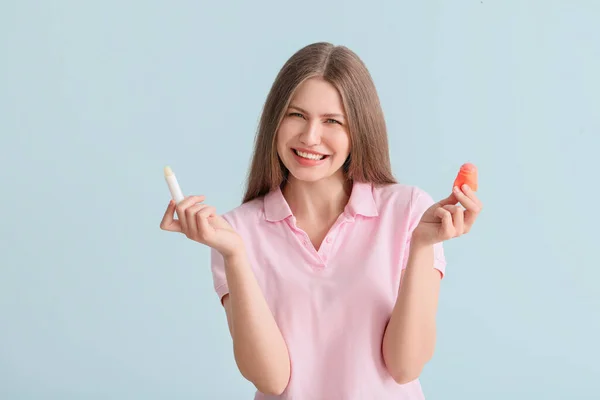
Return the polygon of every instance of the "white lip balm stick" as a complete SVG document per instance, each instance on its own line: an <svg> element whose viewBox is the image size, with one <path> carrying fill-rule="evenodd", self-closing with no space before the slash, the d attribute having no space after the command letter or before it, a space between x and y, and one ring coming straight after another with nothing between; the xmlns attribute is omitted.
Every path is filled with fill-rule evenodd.
<svg viewBox="0 0 600 400"><path fill-rule="evenodd" d="M185 198L181 190L175 175L169 166L165 166L164 171L165 179L169 188L172 197L176 204L180 202Z"/></svg>

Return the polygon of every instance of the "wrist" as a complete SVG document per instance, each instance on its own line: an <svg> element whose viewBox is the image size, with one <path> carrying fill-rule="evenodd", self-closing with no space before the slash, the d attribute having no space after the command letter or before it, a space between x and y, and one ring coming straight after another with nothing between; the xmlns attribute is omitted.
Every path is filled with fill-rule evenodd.
<svg viewBox="0 0 600 400"><path fill-rule="evenodd" d="M414 266L426 265L430 265L430 259L432 259L434 255L434 245L421 240L412 240L409 247L409 258L407 267L415 268Z"/></svg>
<svg viewBox="0 0 600 400"><path fill-rule="evenodd" d="M238 263L245 258L246 258L246 253L245 249L243 245L242 245L237 248L234 251L223 254L224 253L221 254L223 257L226 264L233 264Z"/></svg>
<svg viewBox="0 0 600 400"><path fill-rule="evenodd" d="M413 251L418 252L425 251L428 249L433 249L433 243L430 243L423 239L415 235L414 234L410 242L410 251L413 252Z"/></svg>

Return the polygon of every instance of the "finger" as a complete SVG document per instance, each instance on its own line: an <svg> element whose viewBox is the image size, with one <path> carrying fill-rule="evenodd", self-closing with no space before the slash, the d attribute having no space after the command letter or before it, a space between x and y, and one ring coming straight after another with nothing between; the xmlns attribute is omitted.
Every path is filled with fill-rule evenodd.
<svg viewBox="0 0 600 400"><path fill-rule="evenodd" d="M229 224L221 217L223 216L218 215L215 209L215 212L208 217L208 221L213 228L218 229L227 229L231 228Z"/></svg>
<svg viewBox="0 0 600 400"><path fill-rule="evenodd" d="M474 193L467 185L463 185L464 191L456 187L453 189L453 193L462 205L469 211L477 214L480 208L477 203L478 199L477 199ZM475 198L470 197L475 196ZM469 194L468 196L467 191Z"/></svg>
<svg viewBox="0 0 600 400"><path fill-rule="evenodd" d="M176 205L176 211L179 222L181 227L181 231L185 234L187 235L188 230L186 218L185 213L185 208L182 207L182 202L180 202L180 203Z"/></svg>
<svg viewBox="0 0 600 400"><path fill-rule="evenodd" d="M206 205L201 203L199 204L195 204L189 207L185 211L185 218L187 226L187 230L186 233L188 237L193 238L197 238L198 232L197 222L196 217L197 213L201 211L204 208L209 207Z"/></svg>
<svg viewBox="0 0 600 400"><path fill-rule="evenodd" d="M435 214L437 217L441 219L441 223L442 239L445 240L452 238L455 234L454 226L452 220L452 213L445 208L441 207L436 209Z"/></svg>
<svg viewBox="0 0 600 400"><path fill-rule="evenodd" d="M465 184L464 186L463 184L462 190L479 208L480 211L482 207L482 203L476 194L476 193L469 185Z"/></svg>
<svg viewBox="0 0 600 400"><path fill-rule="evenodd" d="M206 205L206 206L202 208L199 213L201 217L206 219L216 214L216 209L215 207Z"/></svg>
<svg viewBox="0 0 600 400"><path fill-rule="evenodd" d="M199 233L199 237L204 240L207 236L215 230L213 226L209 223L209 218L216 215L216 209L211 206L206 206L196 214L195 218Z"/></svg>
<svg viewBox="0 0 600 400"><path fill-rule="evenodd" d="M179 221L173 219L176 207L175 201L171 200L166 210L160 223L160 228L163 230L175 232L181 232L181 226Z"/></svg>
<svg viewBox="0 0 600 400"><path fill-rule="evenodd" d="M186 209L193 205L202 201L205 199L205 196L189 196L177 204L176 209L177 213L180 223L182 231L187 235L189 231L188 220L186 217Z"/></svg>
<svg viewBox="0 0 600 400"><path fill-rule="evenodd" d="M464 232L464 210L462 207L458 206L453 210L452 215L453 223L455 231L455 236L459 236L463 234Z"/></svg>
<svg viewBox="0 0 600 400"><path fill-rule="evenodd" d="M458 205L447 205L442 208L451 213L453 226L455 231L455 236L459 236L463 234L465 229L465 225L464 218L465 210L462 206Z"/></svg>
<svg viewBox="0 0 600 400"><path fill-rule="evenodd" d="M467 185L463 185L463 191L458 190L457 197L461 198L461 202L465 207L467 209L464 216L464 233L468 233L473 225L479 214L482 208L481 201L477 197L474 191Z"/></svg>
<svg viewBox="0 0 600 400"><path fill-rule="evenodd" d="M193 195L191 196L186 197L178 204L184 209L194 204L203 202L205 200L205 196L203 195Z"/></svg>
<svg viewBox="0 0 600 400"><path fill-rule="evenodd" d="M167 226L171 224L174 220L175 204L174 200L170 200L166 210L161 220L160 227L162 228Z"/></svg>

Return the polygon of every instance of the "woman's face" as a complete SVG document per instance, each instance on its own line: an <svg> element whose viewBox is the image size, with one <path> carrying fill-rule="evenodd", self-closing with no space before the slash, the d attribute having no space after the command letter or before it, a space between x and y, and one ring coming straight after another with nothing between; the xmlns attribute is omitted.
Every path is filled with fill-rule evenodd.
<svg viewBox="0 0 600 400"><path fill-rule="evenodd" d="M277 150L280 158L292 177L301 181L314 182L338 174L343 177L342 167L350 153L351 146L345 113L340 94L334 86L320 78L311 78L297 88L277 132Z"/></svg>

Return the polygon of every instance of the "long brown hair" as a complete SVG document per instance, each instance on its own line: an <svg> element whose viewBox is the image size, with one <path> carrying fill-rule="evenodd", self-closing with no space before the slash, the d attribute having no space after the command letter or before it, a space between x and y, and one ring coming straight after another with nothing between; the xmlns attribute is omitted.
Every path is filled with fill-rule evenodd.
<svg viewBox="0 0 600 400"><path fill-rule="evenodd" d="M330 83L339 91L347 117L351 146L350 154L343 167L347 179L362 182L371 182L375 184L387 184L396 183L391 170L386 126L378 95L373 81L366 67L360 58L348 48L323 42L307 45L295 53L284 65L276 77L265 102L255 140L255 147L247 181L243 204L265 194L281 185L289 173L277 155L276 136L279 125L289 105L290 100L298 86L308 79L314 77L319 77Z"/></svg>

